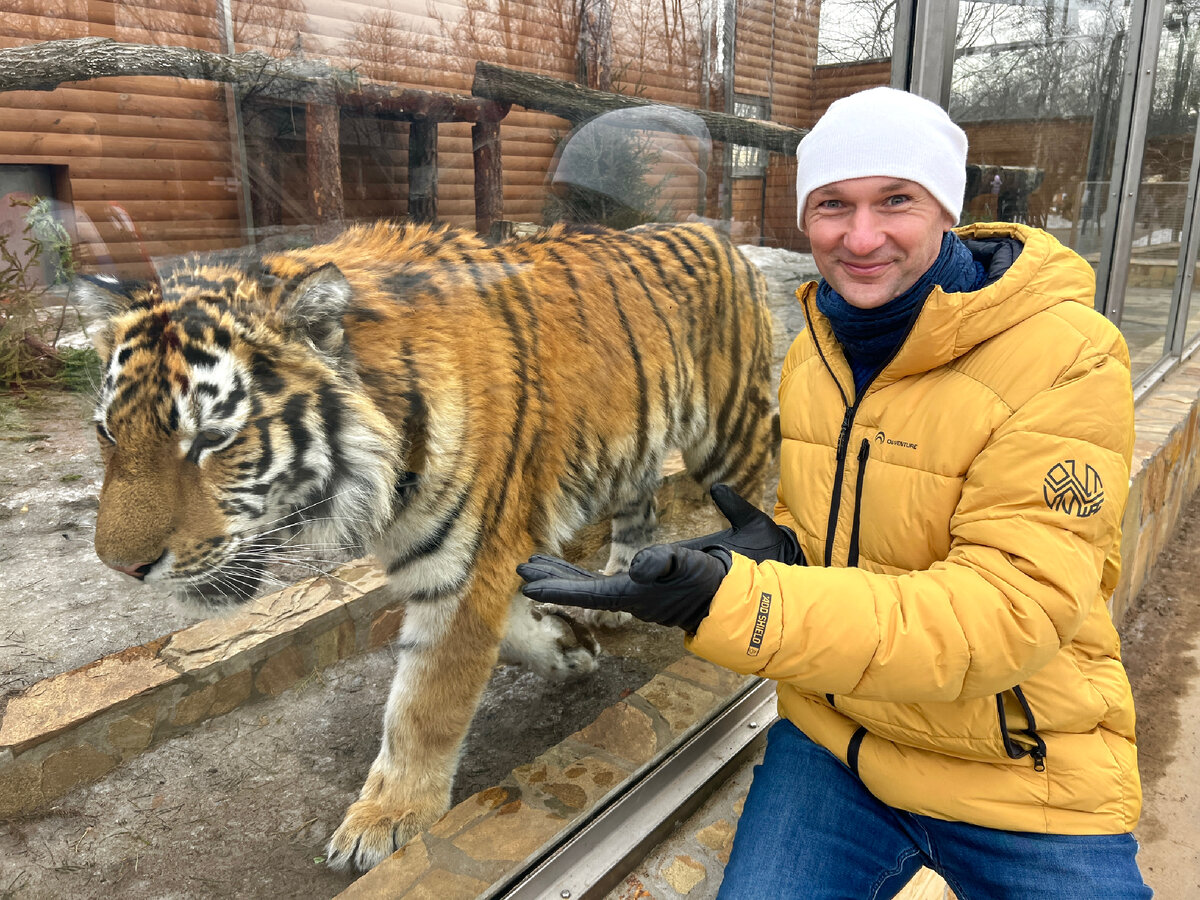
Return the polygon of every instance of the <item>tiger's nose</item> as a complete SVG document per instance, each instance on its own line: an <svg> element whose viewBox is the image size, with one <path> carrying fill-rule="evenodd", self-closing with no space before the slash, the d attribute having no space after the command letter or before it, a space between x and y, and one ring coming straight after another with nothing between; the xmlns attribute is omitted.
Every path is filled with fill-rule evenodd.
<svg viewBox="0 0 1200 900"><path fill-rule="evenodd" d="M153 565L153 562L127 566L110 563L105 563L115 570L131 576L139 580L143 580Z"/></svg>

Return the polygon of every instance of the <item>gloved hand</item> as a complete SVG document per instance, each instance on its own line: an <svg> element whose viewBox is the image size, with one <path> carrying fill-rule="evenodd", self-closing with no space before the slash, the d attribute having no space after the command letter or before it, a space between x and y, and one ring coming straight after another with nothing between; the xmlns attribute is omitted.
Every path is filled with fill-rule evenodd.
<svg viewBox="0 0 1200 900"><path fill-rule="evenodd" d="M708 535L677 542L673 546L698 550L706 550L715 546L746 556L758 563L769 560L792 564L803 564L804 560L797 538L791 529L776 524L772 518L742 498L729 485L717 483L710 488L710 496L731 525L729 529Z"/></svg>
<svg viewBox="0 0 1200 900"><path fill-rule="evenodd" d="M627 611L643 621L679 627L693 634L707 613L712 599L732 564L731 553L720 547L706 552L667 543L644 548L635 555L627 572L607 576L592 572L555 557L536 555L516 569L525 582L521 592L534 601L612 611Z"/></svg>

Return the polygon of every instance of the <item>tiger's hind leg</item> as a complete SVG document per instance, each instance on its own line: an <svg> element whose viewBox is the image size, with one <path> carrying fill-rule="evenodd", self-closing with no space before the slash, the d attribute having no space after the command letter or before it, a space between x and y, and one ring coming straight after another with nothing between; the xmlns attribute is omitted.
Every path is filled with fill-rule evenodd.
<svg viewBox="0 0 1200 900"><path fill-rule="evenodd" d="M619 509L612 517L610 551L608 560L602 570L603 574L614 574L626 571L638 551L652 543L657 522L655 489L658 483L657 477L638 500ZM588 625L610 628L625 626L633 617L626 612L574 609L570 614Z"/></svg>
<svg viewBox="0 0 1200 900"><path fill-rule="evenodd" d="M768 476L778 459L779 448L778 415L771 410L764 386L756 400L744 413L743 419L733 433L726 435L709 434L706 440L681 450L689 475L706 488L715 483L726 483L746 500L767 511L773 510L774 498L769 489Z"/></svg>

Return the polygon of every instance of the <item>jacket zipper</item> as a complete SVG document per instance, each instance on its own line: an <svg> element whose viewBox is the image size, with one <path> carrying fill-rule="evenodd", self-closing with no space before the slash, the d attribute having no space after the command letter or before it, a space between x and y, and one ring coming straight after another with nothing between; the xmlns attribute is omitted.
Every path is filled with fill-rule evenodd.
<svg viewBox="0 0 1200 900"><path fill-rule="evenodd" d="M845 471L845 463L849 437L854 416L859 405L857 400L846 409L839 434L836 452L836 465L831 506L828 519L825 555L825 566L831 568L833 549L840 509L840 499Z"/></svg>
<svg viewBox="0 0 1200 900"><path fill-rule="evenodd" d="M898 354L910 335L924 306L923 300L914 310L906 326L902 337L890 355L873 374L851 403L835 374L816 335L806 302L801 304L805 319L818 354L838 389L846 408L839 433L836 456L836 464L830 511L828 520L824 561L826 567L832 567L833 546L840 512L840 498L844 476L847 446L853 421L860 403L874 381ZM854 561L846 564L852 566Z"/></svg>
<svg viewBox="0 0 1200 900"><path fill-rule="evenodd" d="M858 468L856 482L855 497L852 516L852 524L848 554L847 567L856 567L859 559L859 548L861 509L865 471L870 452L870 441L864 438L861 443L858 455Z"/></svg>
<svg viewBox="0 0 1200 900"><path fill-rule="evenodd" d="M1020 759L1027 755L1032 758L1035 771L1041 772L1045 771L1045 759L1048 751L1045 742L1037 732L1035 719L1030 706L1020 686L1016 685L1011 689L1021 707L1026 719L1028 727L1020 732L1033 741L1034 746L1027 749L1017 744L1013 740L1007 724L1007 719L1003 702L1003 692L996 695L998 717L1004 749L1010 759Z"/></svg>

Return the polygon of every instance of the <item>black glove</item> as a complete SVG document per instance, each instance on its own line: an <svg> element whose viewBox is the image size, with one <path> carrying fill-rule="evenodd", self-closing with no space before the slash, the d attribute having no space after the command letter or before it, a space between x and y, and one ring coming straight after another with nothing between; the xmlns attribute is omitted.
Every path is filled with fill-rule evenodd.
<svg viewBox="0 0 1200 900"><path fill-rule="evenodd" d="M797 538L791 529L776 524L772 518L745 500L726 484L714 484L710 490L711 498L733 527L713 534L677 542L673 546L697 550L706 550L716 546L748 557L758 563L769 560L792 564L803 564L804 560Z"/></svg>
<svg viewBox="0 0 1200 900"><path fill-rule="evenodd" d="M681 628L693 634L708 612L711 601L732 564L732 558L728 551L718 548L705 552L669 544L660 544L644 548L635 555L627 572L606 576L586 570L555 557L536 555L516 569L525 582L521 592L534 601L612 611L628 611L641 620Z"/></svg>

